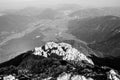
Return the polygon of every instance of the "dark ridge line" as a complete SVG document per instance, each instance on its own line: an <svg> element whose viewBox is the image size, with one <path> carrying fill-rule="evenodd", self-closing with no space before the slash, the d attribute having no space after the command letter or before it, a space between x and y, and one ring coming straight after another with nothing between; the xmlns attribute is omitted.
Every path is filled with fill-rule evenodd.
<svg viewBox="0 0 120 80"><path fill-rule="evenodd" d="M4 67L13 66L18 66L23 60L25 58L31 54L32 53L34 52L32 51L28 51L26 52L21 54L12 59L7 61L0 64L0 68Z"/></svg>
<svg viewBox="0 0 120 80"><path fill-rule="evenodd" d="M120 71L120 64L119 66L120 62L120 57L103 57L105 58L96 57L95 55L91 55L91 57L90 57L94 63L95 65L102 66L106 66Z"/></svg>

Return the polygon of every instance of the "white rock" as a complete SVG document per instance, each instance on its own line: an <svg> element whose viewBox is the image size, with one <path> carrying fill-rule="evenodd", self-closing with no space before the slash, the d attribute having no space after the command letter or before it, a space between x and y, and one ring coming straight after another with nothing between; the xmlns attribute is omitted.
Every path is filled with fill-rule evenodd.
<svg viewBox="0 0 120 80"><path fill-rule="evenodd" d="M79 75L75 75L71 77L71 80L94 80L91 78L87 78L83 76Z"/></svg>
<svg viewBox="0 0 120 80"><path fill-rule="evenodd" d="M65 49L73 47L69 44L65 43L61 42L63 43L59 43L59 44L61 47L65 47Z"/></svg>
<svg viewBox="0 0 120 80"><path fill-rule="evenodd" d="M41 47L36 47L35 50L36 51L32 54L42 56L43 49L42 51Z"/></svg>
<svg viewBox="0 0 120 80"><path fill-rule="evenodd" d="M58 44L54 42L48 42L47 44L46 42L45 49L47 51L42 50L42 48L41 47L35 48L35 52L33 54L41 56L48 57L48 55L50 55L54 53L55 54L60 55L58 56L63 56L63 60L69 60L80 61L84 60L88 62L89 63L94 65L94 64L91 59L87 58L84 54L78 51L77 49L73 48L72 47L70 44L65 43L61 42L63 43L58 43ZM65 52L62 47L63 47L67 50ZM48 53L49 50L51 50L51 53ZM54 50L54 48L57 48L57 50Z"/></svg>
<svg viewBox="0 0 120 80"><path fill-rule="evenodd" d="M71 73L67 74L68 73L64 73L60 75L57 79L58 80L94 80L91 78L87 78L83 76L79 75L72 75Z"/></svg>
<svg viewBox="0 0 120 80"><path fill-rule="evenodd" d="M109 75L109 79L112 80L120 80L120 76L113 70L110 70Z"/></svg>
<svg viewBox="0 0 120 80"><path fill-rule="evenodd" d="M47 78L41 80L49 80L53 77L49 77Z"/></svg>
<svg viewBox="0 0 120 80"><path fill-rule="evenodd" d="M70 78L71 74L64 73L58 77L57 80L70 80Z"/></svg>
<svg viewBox="0 0 120 80"><path fill-rule="evenodd" d="M15 77L11 75L10 75L3 77L3 80L18 80L16 79L15 78Z"/></svg>
<svg viewBox="0 0 120 80"><path fill-rule="evenodd" d="M49 42L45 45L49 47L48 48L52 49L53 47L57 47L59 45L57 43L53 42Z"/></svg>

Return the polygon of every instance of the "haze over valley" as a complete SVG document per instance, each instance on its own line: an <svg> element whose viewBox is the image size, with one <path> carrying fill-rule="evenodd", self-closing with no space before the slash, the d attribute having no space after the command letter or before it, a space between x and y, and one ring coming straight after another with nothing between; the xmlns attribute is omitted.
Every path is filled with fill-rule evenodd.
<svg viewBox="0 0 120 80"><path fill-rule="evenodd" d="M29 53L29 51L34 49L35 47L39 47L44 45L48 42L55 42L58 46L58 43L63 42L67 43L71 45L86 56L92 59L95 64L98 65L107 66L111 68L115 69L119 71L118 65L120 60L120 7L119 5L120 1L118 0L76 0L72 1L66 0L44 0L46 1L38 0L6 0L1 0L0 3L0 63L4 64L1 66L7 65L2 62L5 62L15 58L15 60L20 58L20 61L23 53ZM118 60L118 64L114 63ZM100 79L95 79L98 80Z"/></svg>

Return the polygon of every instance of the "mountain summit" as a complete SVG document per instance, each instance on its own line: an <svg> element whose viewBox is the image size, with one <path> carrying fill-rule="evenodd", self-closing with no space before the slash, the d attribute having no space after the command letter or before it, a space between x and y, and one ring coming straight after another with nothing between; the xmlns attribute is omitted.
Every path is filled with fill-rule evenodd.
<svg viewBox="0 0 120 80"><path fill-rule="evenodd" d="M93 63L93 61L82 53L82 52L74 48L69 44L61 42L62 43L48 42L46 44L40 47L36 47L35 49L22 54L16 57L15 58L1 64L0 65L0 79L5 80L102 80L100 79L107 80L120 80L120 76L118 72L115 70L104 66L100 67Z"/></svg>

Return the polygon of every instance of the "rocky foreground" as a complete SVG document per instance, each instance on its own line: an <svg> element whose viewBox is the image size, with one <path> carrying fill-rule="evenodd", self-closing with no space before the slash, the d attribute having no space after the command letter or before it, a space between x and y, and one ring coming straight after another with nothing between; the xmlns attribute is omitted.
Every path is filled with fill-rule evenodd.
<svg viewBox="0 0 120 80"><path fill-rule="evenodd" d="M40 47L36 47L35 49L22 54L7 62L0 64L0 80L120 80L120 76L118 72L115 70L111 68L104 66L97 66L91 59L86 56L81 52L74 48L70 45L66 43L61 43L49 42L44 45Z"/></svg>

